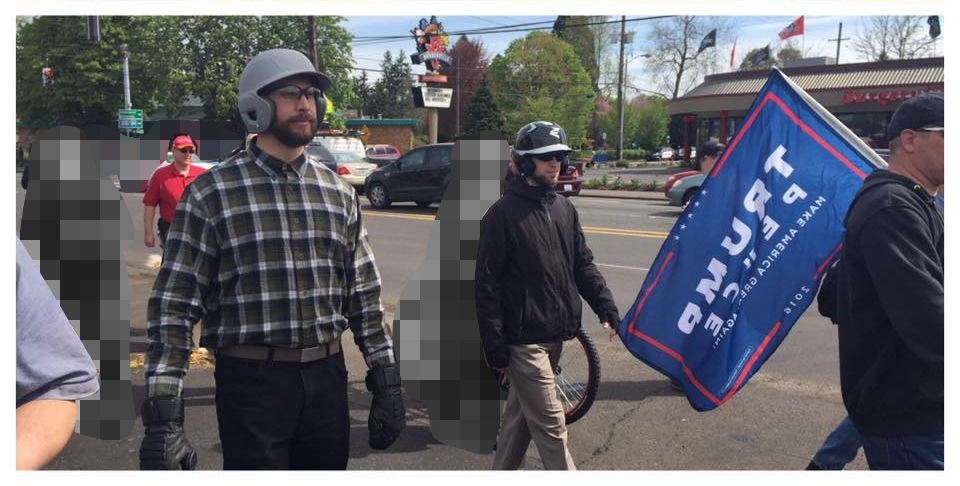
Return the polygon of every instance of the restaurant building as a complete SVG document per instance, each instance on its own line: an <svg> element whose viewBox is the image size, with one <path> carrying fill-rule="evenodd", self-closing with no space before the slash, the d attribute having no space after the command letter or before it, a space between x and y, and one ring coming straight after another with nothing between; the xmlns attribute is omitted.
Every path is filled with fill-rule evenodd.
<svg viewBox="0 0 960 486"><path fill-rule="evenodd" d="M893 113L903 101L918 94L928 92L944 93L944 61L943 57L848 64L834 64L831 58L798 59L780 70L815 99L870 146L877 148L886 148L885 129ZM710 138L727 141L743 120L744 115L767 79L769 70L732 72L707 76L702 84L669 104L668 113L684 120L681 147L695 146Z"/></svg>

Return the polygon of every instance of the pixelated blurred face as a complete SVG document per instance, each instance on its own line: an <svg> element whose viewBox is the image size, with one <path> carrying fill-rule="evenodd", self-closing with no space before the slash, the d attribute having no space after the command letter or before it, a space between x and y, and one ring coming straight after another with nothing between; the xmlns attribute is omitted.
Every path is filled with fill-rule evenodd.
<svg viewBox="0 0 960 486"><path fill-rule="evenodd" d="M282 143L290 147L299 147L309 144L317 128L317 99L322 96L322 92L311 84L310 79L304 76L296 76L280 81L278 86L270 90L267 96L274 105L274 120L267 132L274 135Z"/></svg>

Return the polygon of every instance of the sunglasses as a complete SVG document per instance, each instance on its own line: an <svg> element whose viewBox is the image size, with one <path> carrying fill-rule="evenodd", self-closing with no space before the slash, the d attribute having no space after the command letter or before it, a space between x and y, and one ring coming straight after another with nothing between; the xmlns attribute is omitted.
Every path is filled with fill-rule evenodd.
<svg viewBox="0 0 960 486"><path fill-rule="evenodd" d="M193 148L178 148L177 150L181 152L182 153L188 153L192 154L196 152L197 151Z"/></svg>
<svg viewBox="0 0 960 486"><path fill-rule="evenodd" d="M283 86L271 91L271 94L275 95L281 100L289 102L295 102L299 100L301 96L305 97L308 101L316 101L323 97L323 91L315 87L311 86L306 88L302 88L292 85L287 86Z"/></svg>
<svg viewBox="0 0 960 486"><path fill-rule="evenodd" d="M551 152L549 153L532 155L532 157L543 162L548 162L552 160L556 160L562 163L567 157L567 152L561 151Z"/></svg>

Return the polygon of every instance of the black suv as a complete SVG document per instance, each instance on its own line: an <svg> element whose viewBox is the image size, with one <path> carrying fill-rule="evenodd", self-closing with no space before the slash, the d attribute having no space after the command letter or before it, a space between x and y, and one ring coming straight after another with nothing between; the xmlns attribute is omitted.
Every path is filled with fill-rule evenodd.
<svg viewBox="0 0 960 486"><path fill-rule="evenodd" d="M393 162L378 168L367 176L365 184L365 193L372 206L379 209L387 208L394 202L412 201L422 208L441 200L451 177L450 161L453 143L443 143L419 147L408 152Z"/></svg>

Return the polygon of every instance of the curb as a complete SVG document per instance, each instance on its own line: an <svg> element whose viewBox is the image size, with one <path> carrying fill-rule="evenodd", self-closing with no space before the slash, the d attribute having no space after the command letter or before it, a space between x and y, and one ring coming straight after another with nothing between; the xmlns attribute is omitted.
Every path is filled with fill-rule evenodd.
<svg viewBox="0 0 960 486"><path fill-rule="evenodd" d="M619 199L637 199L655 201L662 201L666 202L667 198L663 194L662 190L658 191L625 191L586 189L581 189L579 196L582 197L608 198Z"/></svg>

